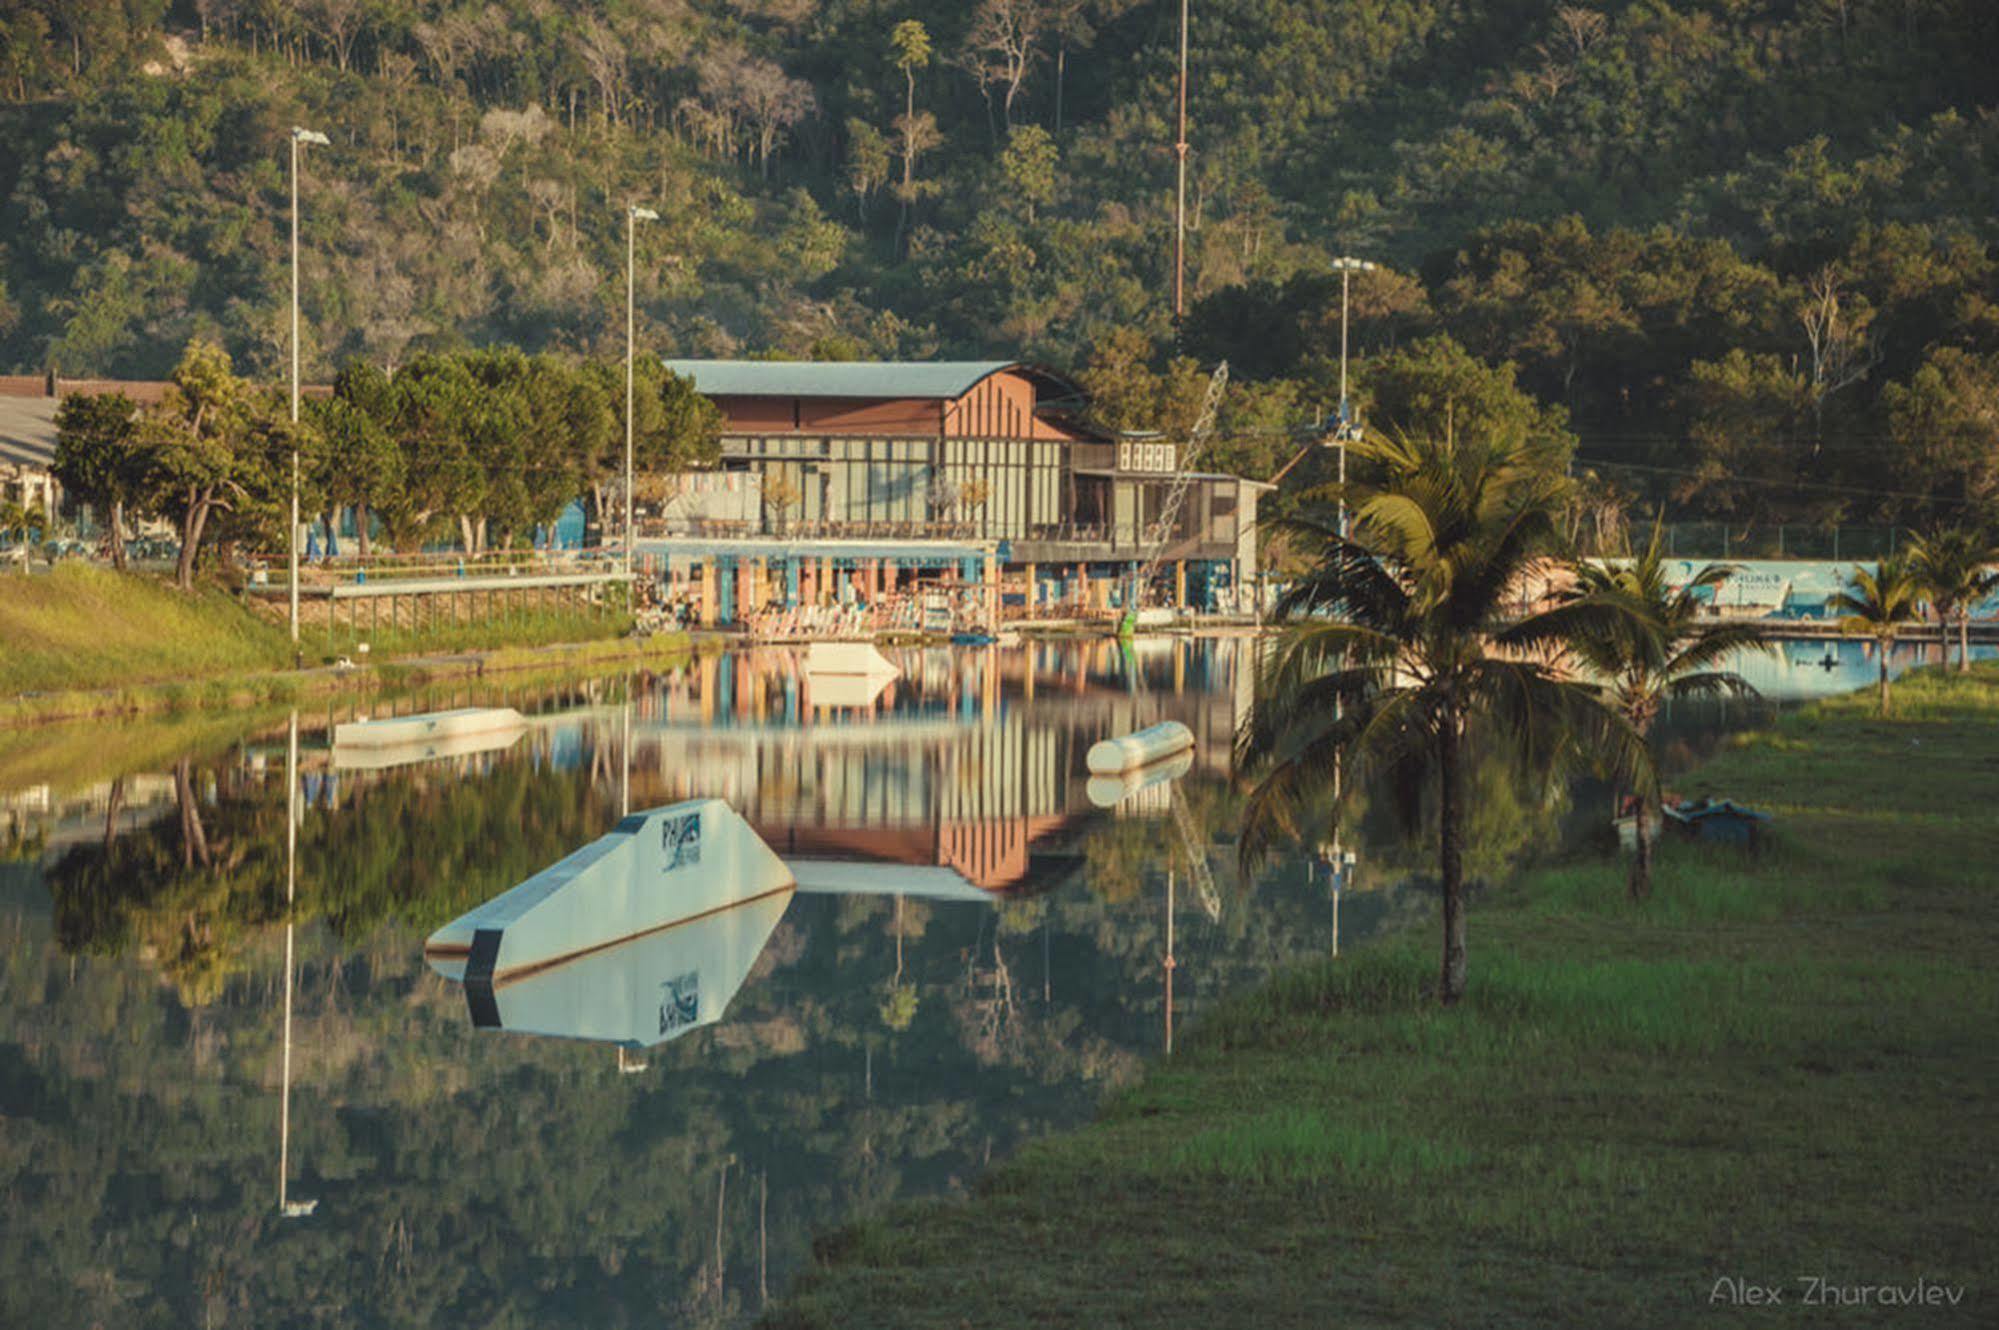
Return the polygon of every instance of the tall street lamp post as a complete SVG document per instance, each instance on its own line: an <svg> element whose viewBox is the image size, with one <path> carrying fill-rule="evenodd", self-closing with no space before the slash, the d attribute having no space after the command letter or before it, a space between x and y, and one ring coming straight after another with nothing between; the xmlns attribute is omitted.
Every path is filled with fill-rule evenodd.
<svg viewBox="0 0 1999 1330"><path fill-rule="evenodd" d="M1346 444L1359 437L1359 430L1351 415L1348 392L1348 336L1351 275L1357 271L1373 271L1376 266L1373 262L1342 255L1333 261L1333 266L1342 276L1339 407L1335 436L1338 447L1338 480L1342 490L1338 506L1338 532L1343 539L1347 534L1347 508L1344 496L1344 486L1346 482Z"/></svg>
<svg viewBox="0 0 1999 1330"><path fill-rule="evenodd" d="M288 544L289 625L295 665L300 662L299 557L298 541L300 518L300 463L296 429L300 416L299 251L299 155L302 144L330 145L330 140L322 133L295 127L290 132L290 249L291 269L289 417L293 427L290 487L290 516Z"/></svg>
<svg viewBox="0 0 1999 1330"><path fill-rule="evenodd" d="M635 226L638 221L657 221L658 214L650 209L634 205L627 209L627 290L626 329L627 337L624 476L624 571L630 596L635 542L634 503L635 289Z"/></svg>

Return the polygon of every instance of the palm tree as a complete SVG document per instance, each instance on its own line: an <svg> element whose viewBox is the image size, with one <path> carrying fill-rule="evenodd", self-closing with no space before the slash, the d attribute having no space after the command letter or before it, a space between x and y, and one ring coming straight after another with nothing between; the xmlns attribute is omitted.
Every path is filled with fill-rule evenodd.
<svg viewBox="0 0 1999 1330"><path fill-rule="evenodd" d="M1852 587L1836 595L1830 604L1845 615L1840 624L1843 631L1850 634L1873 637L1877 643L1879 670L1879 708L1884 717L1892 710L1888 655L1902 627L1920 620L1921 585L1905 551L1882 560L1874 574L1861 565L1855 567Z"/></svg>
<svg viewBox="0 0 1999 1330"><path fill-rule="evenodd" d="M1314 812L1328 808L1335 823L1358 791L1378 782L1413 826L1427 794L1435 796L1444 929L1438 996L1447 1005L1464 996L1467 971L1464 864L1467 768L1481 749L1510 753L1526 771L1550 772L1587 753L1616 776L1648 789L1655 784L1648 751L1636 732L1587 685L1561 678L1550 665L1563 635L1623 612L1618 607L1580 606L1511 615L1520 589L1556 549L1556 511L1566 481L1535 444L1466 444L1453 438L1369 438L1349 450L1373 480L1349 487L1357 524L1350 539L1325 524L1301 519L1284 527L1311 564L1279 601L1274 618L1288 626L1262 667L1256 705L1236 738L1236 771L1252 785L1244 810L1238 857L1252 872L1279 837L1297 836Z"/></svg>
<svg viewBox="0 0 1999 1330"><path fill-rule="evenodd" d="M1999 548L1987 535L1971 527L1948 527L1910 541L1908 551L1911 568L1935 612L1947 646L1950 622L1955 617L1959 631L1959 671L1966 672L1969 667L1968 625L1974 608L1999 588Z"/></svg>
<svg viewBox="0 0 1999 1330"><path fill-rule="evenodd" d="M1760 627L1749 623L1702 622L1700 591L1720 585L1736 570L1731 565L1709 564L1676 589L1666 579L1662 520L1655 522L1648 545L1638 557L1618 564L1579 564L1575 586L1564 596L1565 608L1577 616L1577 630L1568 636L1572 656L1598 680L1606 700L1640 736L1648 735L1664 702L1685 697L1755 696L1755 690L1737 673L1715 668L1737 651L1767 649ZM1635 844L1628 888L1633 901L1648 898L1651 888L1650 799L1639 798L1635 819Z"/></svg>

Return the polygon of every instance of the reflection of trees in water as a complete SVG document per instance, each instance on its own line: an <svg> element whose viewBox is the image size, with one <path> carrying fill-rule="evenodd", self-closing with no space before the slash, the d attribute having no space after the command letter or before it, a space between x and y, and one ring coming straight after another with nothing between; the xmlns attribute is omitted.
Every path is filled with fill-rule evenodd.
<svg viewBox="0 0 1999 1330"><path fill-rule="evenodd" d="M300 1187L323 1200L313 1220L281 1227L266 1216L277 998L269 929L282 902L283 790L240 771L191 765L181 783L188 815L69 852L48 871L61 945L101 957L152 947L180 1000L143 966L86 959L73 983L41 923L1 959L1 1105L10 1117L0 1179L14 1201L0 1244L0 1323L55 1325L291 1321L324 1307L355 1323L732 1323L754 1313L764 1241L777 1280L807 1261L814 1232L903 1196L953 1192L1032 1135L1079 1119L1158 1048L1161 873L1177 853L1169 821L1102 822L1060 882L992 909L858 898L796 898L723 1022L651 1051L647 1073L619 1076L607 1049L471 1032L460 991L429 974L416 952L422 932L562 856L609 825L615 793L589 774L509 760L468 781L445 771L348 787L343 808L307 815L301 845L301 929L299 1059L292 1115ZM1244 891L1225 891L1219 924L1182 915L1182 1011L1323 943L1320 897L1287 864ZM1204 841L1228 841L1233 797L1216 781L1188 788ZM1523 798L1485 834L1501 857L1537 834ZM1120 866L1090 853L1097 833L1133 836Z"/></svg>
<svg viewBox="0 0 1999 1330"><path fill-rule="evenodd" d="M588 771L542 770L517 762L497 765L477 781L422 775L357 786L341 808L308 813L301 825L299 919L324 919L345 937L392 918L426 931L558 859L602 829L610 811ZM45 873L65 948L105 956L140 950L192 1004L213 1001L230 975L237 972L256 930L281 918L285 826L283 781L261 782L233 762L199 770L184 760L174 768L175 815L104 841L72 847Z"/></svg>

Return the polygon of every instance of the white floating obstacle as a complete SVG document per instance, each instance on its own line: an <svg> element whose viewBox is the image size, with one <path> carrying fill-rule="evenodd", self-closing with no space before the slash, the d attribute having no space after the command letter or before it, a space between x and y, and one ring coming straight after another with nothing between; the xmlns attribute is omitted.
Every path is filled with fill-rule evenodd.
<svg viewBox="0 0 1999 1330"><path fill-rule="evenodd" d="M912 895L934 900L990 902L993 898L951 868L838 860L781 860L736 811L719 799L690 801L628 817L614 831L437 930L426 942L426 958L436 973L464 983L474 1026L644 1048L720 1019L796 892L848 895Z"/></svg>
<svg viewBox="0 0 1999 1330"><path fill-rule="evenodd" d="M1194 736L1186 725L1177 721L1164 721L1133 733L1100 741L1089 749L1086 758L1087 769L1094 775L1115 775L1160 761L1194 747Z"/></svg>
<svg viewBox="0 0 1999 1330"><path fill-rule="evenodd" d="M1155 790L1187 774L1193 766L1192 749L1185 749L1163 760L1113 775L1094 775L1086 782L1086 794L1092 804L1100 808L1111 808L1138 798L1149 790Z"/></svg>
<svg viewBox="0 0 1999 1330"><path fill-rule="evenodd" d="M812 642L807 649L804 667L807 674L892 679L902 672L884 657L870 642Z"/></svg>
<svg viewBox="0 0 1999 1330"><path fill-rule="evenodd" d="M335 726L333 740L336 748L377 749L410 746L525 729L526 721L514 708L462 708L402 717L394 717L342 723Z"/></svg>
<svg viewBox="0 0 1999 1330"><path fill-rule="evenodd" d="M689 801L625 818L612 832L439 929L426 941L426 953L439 962L462 957L467 984L499 982L515 972L552 966L640 935L766 896L792 891L791 871L733 808L719 799Z"/></svg>

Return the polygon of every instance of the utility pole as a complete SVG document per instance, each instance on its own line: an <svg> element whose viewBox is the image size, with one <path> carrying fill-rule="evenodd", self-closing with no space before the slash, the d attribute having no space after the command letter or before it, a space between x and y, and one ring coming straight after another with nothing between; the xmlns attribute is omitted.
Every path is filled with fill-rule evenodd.
<svg viewBox="0 0 1999 1330"><path fill-rule="evenodd" d="M1181 0L1180 11L1177 106L1176 117L1176 195L1173 293L1173 318L1177 334L1185 312L1184 289L1187 163L1189 148L1187 139L1188 60L1189 0Z"/></svg>
<svg viewBox="0 0 1999 1330"><path fill-rule="evenodd" d="M296 429L300 418L300 374L299 189L299 151L302 144L330 145L330 140L323 134L294 126L290 134L290 361L289 416L292 427L288 556L289 629L296 667L301 663L300 640L299 563L298 535L300 520L300 462Z"/></svg>
<svg viewBox="0 0 1999 1330"><path fill-rule="evenodd" d="M1342 255L1332 264L1342 277L1340 352L1339 406L1335 434L1338 450L1338 480L1340 487L1337 524L1338 534L1344 539L1348 534L1346 501L1345 497L1347 442L1358 438L1359 431L1350 409L1348 386L1350 283L1352 274L1357 271L1372 271L1376 266L1373 262Z"/></svg>
<svg viewBox="0 0 1999 1330"><path fill-rule="evenodd" d="M639 220L654 221L659 217L655 211L634 205L627 208L627 328L624 483L624 569L628 595L631 595L635 538L634 515L634 409L635 353L635 224Z"/></svg>

